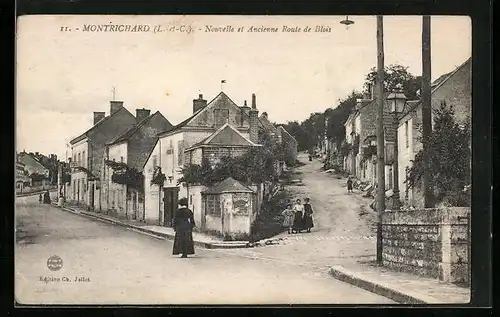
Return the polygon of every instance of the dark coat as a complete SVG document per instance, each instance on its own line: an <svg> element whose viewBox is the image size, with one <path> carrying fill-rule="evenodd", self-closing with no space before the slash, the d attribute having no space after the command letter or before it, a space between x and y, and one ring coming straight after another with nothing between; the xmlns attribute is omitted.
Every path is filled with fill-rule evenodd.
<svg viewBox="0 0 500 317"><path fill-rule="evenodd" d="M309 229L314 227L313 218L312 219L313 210L312 205L309 203L304 203L304 216L303 225L305 229Z"/></svg>
<svg viewBox="0 0 500 317"><path fill-rule="evenodd" d="M47 190L44 194L43 198L44 202L44 203L49 204L51 203L51 200L50 195L48 191Z"/></svg>
<svg viewBox="0 0 500 317"><path fill-rule="evenodd" d="M194 244L192 234L192 230L195 226L194 216L192 211L187 208L182 208L177 211L175 216L174 223L175 236L174 240L173 251L173 255L183 254L187 255L194 254Z"/></svg>
<svg viewBox="0 0 500 317"><path fill-rule="evenodd" d="M348 180L347 182L347 186L348 190L352 190L353 188L353 184L352 180Z"/></svg>

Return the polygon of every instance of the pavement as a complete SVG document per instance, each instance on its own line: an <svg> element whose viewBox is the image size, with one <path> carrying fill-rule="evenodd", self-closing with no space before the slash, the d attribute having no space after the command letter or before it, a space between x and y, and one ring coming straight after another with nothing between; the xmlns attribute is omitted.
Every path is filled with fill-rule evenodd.
<svg viewBox="0 0 500 317"><path fill-rule="evenodd" d="M172 305L195 304L199 305L216 304L381 304L395 305L394 301L331 278L325 268L295 261L289 262L242 252L257 249L217 249L195 248L195 255L185 259L172 255L172 241L140 234L134 229L92 219L66 211L51 205L39 204L36 197L16 198L15 294L16 301L22 304L126 305L157 304ZM59 267L47 260L54 255L60 256Z"/></svg>
<svg viewBox="0 0 500 317"><path fill-rule="evenodd" d="M400 272L391 271L375 265L366 263L362 264L358 263L353 263L349 265L341 265L330 267L330 274L335 278L339 280L391 299L402 304L466 304L470 302L470 288L462 287L447 283L443 283L435 279L426 278Z"/></svg>

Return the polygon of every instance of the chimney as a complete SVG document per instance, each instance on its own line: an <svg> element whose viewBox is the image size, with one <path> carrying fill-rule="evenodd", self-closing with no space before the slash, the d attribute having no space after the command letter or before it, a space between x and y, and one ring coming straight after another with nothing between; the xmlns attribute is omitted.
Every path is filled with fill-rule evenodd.
<svg viewBox="0 0 500 317"><path fill-rule="evenodd" d="M206 106L207 105L207 101L203 99L203 95L201 94L200 93L198 99L194 99L193 102L193 113L195 113Z"/></svg>
<svg viewBox="0 0 500 317"><path fill-rule="evenodd" d="M93 112L93 123L94 125L98 122L105 117L105 112Z"/></svg>
<svg viewBox="0 0 500 317"><path fill-rule="evenodd" d="M136 109L136 118L137 122L139 122L146 118L150 116L150 110L148 109L143 108L141 109Z"/></svg>
<svg viewBox="0 0 500 317"><path fill-rule="evenodd" d="M249 116L249 112L251 108L247 105L247 101L245 99L244 101L244 105L239 108L243 111L241 112L245 113L248 117ZM242 125L244 120L242 116L242 121Z"/></svg>
<svg viewBox="0 0 500 317"><path fill-rule="evenodd" d="M123 101L110 101L110 115L111 115L121 108L123 107Z"/></svg>
<svg viewBox="0 0 500 317"><path fill-rule="evenodd" d="M259 142L258 137L258 132L259 128L258 123L258 111L256 107L256 98L255 94L252 94L252 106L250 110L249 111L249 131L250 141L257 143Z"/></svg>

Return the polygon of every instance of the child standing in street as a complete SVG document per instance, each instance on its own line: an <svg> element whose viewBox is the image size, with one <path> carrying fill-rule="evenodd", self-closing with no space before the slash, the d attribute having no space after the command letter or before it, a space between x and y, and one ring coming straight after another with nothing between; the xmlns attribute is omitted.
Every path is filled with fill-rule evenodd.
<svg viewBox="0 0 500 317"><path fill-rule="evenodd" d="M353 191L353 182L351 178L349 177L347 181L347 187L348 193L352 193Z"/></svg>
<svg viewBox="0 0 500 317"><path fill-rule="evenodd" d="M292 228L294 221L294 217L295 213L292 208L292 206L291 204L287 204L286 208L282 213L282 214L284 217L283 226L288 229L288 233L291 234L292 232Z"/></svg>

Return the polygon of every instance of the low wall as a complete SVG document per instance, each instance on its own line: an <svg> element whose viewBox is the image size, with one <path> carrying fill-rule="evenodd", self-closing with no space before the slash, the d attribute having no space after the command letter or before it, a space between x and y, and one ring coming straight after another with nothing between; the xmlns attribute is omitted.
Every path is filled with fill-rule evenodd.
<svg viewBox="0 0 500 317"><path fill-rule="evenodd" d="M469 284L469 263L470 229L469 223L470 219L470 208L441 208L439 209L423 209L408 211L386 211L383 215L382 226L383 248L383 265L395 270L439 279L446 282Z"/></svg>

